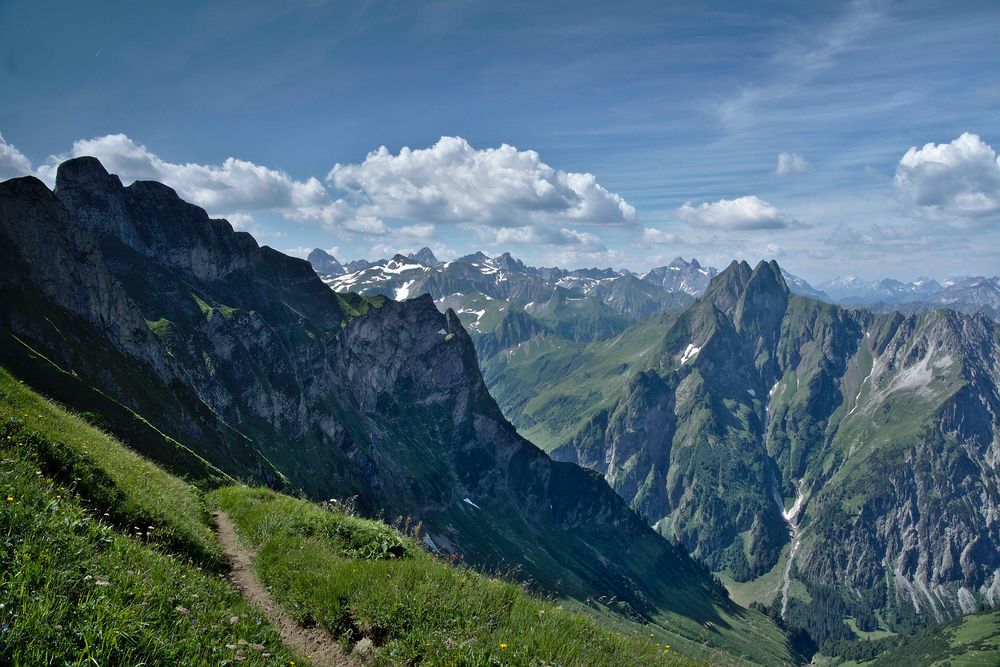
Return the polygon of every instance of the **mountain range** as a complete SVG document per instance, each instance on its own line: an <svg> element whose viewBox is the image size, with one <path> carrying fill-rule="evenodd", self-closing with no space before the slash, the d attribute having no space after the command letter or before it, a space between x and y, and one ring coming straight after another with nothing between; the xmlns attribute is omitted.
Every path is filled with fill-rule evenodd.
<svg viewBox="0 0 1000 667"><path fill-rule="evenodd" d="M741 603L763 605L787 625L804 629L821 644L879 628L900 631L1000 604L1000 457L999 334L995 321L973 306L967 315L944 303L910 301L908 311L832 304L830 297L772 263L734 263L722 272L678 260L637 279L692 291L663 291L684 300L658 309L626 311L599 290L606 285L627 286L637 295L631 273L531 269L505 255L493 259L480 254L431 267L404 256L373 264L364 272L324 278L331 288L409 296L428 290L441 308L451 307L467 325L489 390L518 431L554 457L599 471L622 497L666 538L679 542L718 574ZM961 302L960 290L989 294L992 280L976 278L939 286ZM915 288L898 283L894 288L917 296ZM928 282L920 297L937 294Z"/></svg>
<svg viewBox="0 0 1000 667"><path fill-rule="evenodd" d="M996 319L1000 318L1000 277L964 276L949 278L941 282L928 278L907 282L890 279L867 281L853 276L831 279L814 286L804 279L782 269L786 284L792 293L850 307L865 307L872 311L914 313L946 308L968 313L982 312ZM643 306L631 310L615 308L634 318L677 305L664 300L660 291L651 291L638 286L639 281L652 285L684 301L684 295L697 297L704 293L711 279L720 272L715 268L701 265L696 258L688 262L679 256L665 266L655 267L640 275L625 270L537 268L527 266L507 253L494 258L479 253L458 258L454 262L474 265L488 273L502 266L506 273L496 279L516 281L525 276L594 296L615 307L604 295L609 292L633 291L632 302L641 301ZM429 276L419 279L416 273L408 273L407 277L382 275L377 269L391 261L409 260L409 269L424 267L446 274L453 262L440 262L426 246L416 253L377 261L357 260L343 265L327 252L317 248L309 254L308 260L320 276L336 290L354 288L366 293L377 293L389 296L416 277L402 296L411 288L435 294L441 284ZM638 280L625 281L631 275Z"/></svg>
<svg viewBox="0 0 1000 667"><path fill-rule="evenodd" d="M512 256L477 253L442 263L430 251L344 264L318 249L306 261L286 256L183 200L164 184L139 180L126 188L95 159L83 157L61 164L53 191L32 176L0 182L0 364L30 386L67 405L166 468L205 489L237 477L315 500L350 499L362 513L419 523L427 549L485 571L502 571L625 632L667 633L715 664L784 664L807 659L817 648L850 651L845 642L870 632L899 632L994 608L1000 603L1000 335L992 317L940 307L908 312L830 303L774 262L734 262L721 271L680 259L640 276L626 271L529 267ZM987 304L993 279L969 279L939 286L971 293Z"/></svg>
<svg viewBox="0 0 1000 667"><path fill-rule="evenodd" d="M54 192L32 176L0 183L0 256L6 268L0 276L0 363L25 382L93 420L163 466L206 488L230 478L250 480L316 500L352 498L362 513L419 522L427 548L480 569L510 572L529 586L583 608L619 628L670 633L717 662L788 663L793 656L781 630L763 613L736 605L716 578L680 545L662 538L595 471L551 458L516 432L488 391L479 368L473 341L456 312L420 295L413 277L396 287L399 300L330 290L306 261L285 256L179 198L172 188L142 180L125 187L94 158L75 158L59 166ZM547 285L541 276L517 285L518 294L540 300L532 319L575 341L609 335L629 324L624 312L565 287ZM484 257L472 257L469 264L451 263L453 272L465 271L486 291L489 281ZM407 257L359 270L390 278L412 269ZM489 263L497 277L508 270L506 259ZM516 289L494 278L494 295ZM593 277L593 281L632 280L631 276ZM587 322L571 327L574 313Z"/></svg>

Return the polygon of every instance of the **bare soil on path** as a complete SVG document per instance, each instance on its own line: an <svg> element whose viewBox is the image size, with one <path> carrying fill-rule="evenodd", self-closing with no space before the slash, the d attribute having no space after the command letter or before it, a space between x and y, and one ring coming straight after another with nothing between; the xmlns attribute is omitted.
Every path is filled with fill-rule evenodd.
<svg viewBox="0 0 1000 667"><path fill-rule="evenodd" d="M282 611L258 578L252 568L252 556L239 541L234 526L225 512L216 511L214 515L219 540L230 563L231 579L242 594L253 606L257 607L277 630L285 643L318 667L360 667L360 663L346 653L331 635L319 627L304 628Z"/></svg>

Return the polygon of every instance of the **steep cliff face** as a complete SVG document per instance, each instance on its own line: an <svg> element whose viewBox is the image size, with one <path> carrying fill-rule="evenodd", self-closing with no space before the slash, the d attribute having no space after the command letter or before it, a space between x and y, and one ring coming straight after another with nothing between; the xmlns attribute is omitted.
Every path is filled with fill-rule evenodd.
<svg viewBox="0 0 1000 667"><path fill-rule="evenodd" d="M907 625L987 608L1000 602L1000 515L997 510L1000 481L998 386L998 335L995 323L986 317L937 312L907 317L852 311L790 294L777 265L734 263L710 284L701 300L678 317L640 325L588 353L594 358L622 358L615 346L642 339L627 362L573 370L529 404L525 419L560 424L558 407L580 393L580 387L599 387L575 427L561 429L546 443L555 458L577 462L602 472L612 486L664 534L679 539L714 568L741 582L763 576L778 583L757 598L778 605L789 618L807 621L853 614L871 624ZM840 637L844 625L822 631Z"/></svg>
<svg viewBox="0 0 1000 667"><path fill-rule="evenodd" d="M423 522L428 543L486 568L515 568L549 592L579 599L613 598L612 610L634 619L679 619L698 635L706 622L721 623L737 639L744 619L705 570L651 530L596 473L553 460L518 435L491 398L480 375L472 342L453 312L440 313L429 296L401 302L331 292L306 262L282 255L186 203L164 185L141 182L125 187L93 158L80 158L61 165L54 194L32 177L0 183L0 257L9 269L0 276L0 360L36 387L81 410L99 412L106 428L127 434L144 429L147 454L206 483L227 474L304 492L314 498L357 496L361 509ZM772 662L787 654L780 645L763 651Z"/></svg>

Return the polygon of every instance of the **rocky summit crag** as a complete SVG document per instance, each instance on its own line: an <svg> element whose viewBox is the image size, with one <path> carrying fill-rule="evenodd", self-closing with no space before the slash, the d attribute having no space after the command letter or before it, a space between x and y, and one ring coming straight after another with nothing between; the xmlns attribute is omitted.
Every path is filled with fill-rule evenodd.
<svg viewBox="0 0 1000 667"><path fill-rule="evenodd" d="M187 203L162 184L141 181L125 187L94 158L76 158L60 166L54 192L31 176L0 183L0 363L40 390L78 410L166 466L205 486L228 477L253 480L319 499L356 497L360 510L421 523L427 545L480 567L509 569L551 594L585 602L628 623L664 623L699 646L722 646L760 662L777 664L791 659L782 641L766 646L754 639L769 622L764 615L737 607L705 569L648 527L597 474L569 463L556 462L516 433L490 396L480 374L472 341L453 311L439 312L430 296L401 302L330 291L305 261L283 255Z"/></svg>

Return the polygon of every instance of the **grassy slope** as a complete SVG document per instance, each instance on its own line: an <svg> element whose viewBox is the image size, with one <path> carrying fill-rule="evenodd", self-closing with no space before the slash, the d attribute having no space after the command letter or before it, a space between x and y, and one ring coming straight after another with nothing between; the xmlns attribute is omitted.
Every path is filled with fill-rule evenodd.
<svg viewBox="0 0 1000 667"><path fill-rule="evenodd" d="M585 615L570 613L555 603L531 597L519 586L448 565L425 552L416 541L404 537L383 524L325 510L316 505L261 489L230 487L213 493L213 497L229 514L246 544L259 552L255 563L262 579L285 606L301 620L313 619L346 641L366 636L376 640L375 664L418 664L525 665L543 662L570 665L689 665L692 661L676 654L654 638L628 637L606 630Z"/></svg>
<svg viewBox="0 0 1000 667"><path fill-rule="evenodd" d="M510 415L522 436L548 452L571 439L590 417L612 404L622 394L625 384L635 373L652 367L656 362L656 352L662 347L666 331L678 315L672 312L656 314L616 336L590 344L586 348L554 346L550 349L538 349L528 345L514 352L508 361L505 373L511 374L510 386L497 394L499 401L510 411L512 403L520 414Z"/></svg>
<svg viewBox="0 0 1000 667"><path fill-rule="evenodd" d="M202 499L195 489L133 453L115 441L24 388L0 368L0 541L0 614L3 624L0 663L20 665L63 664L228 664L240 656L243 664L270 664L297 659L216 570L222 562Z"/></svg>
<svg viewBox="0 0 1000 667"><path fill-rule="evenodd" d="M241 655L252 665L266 652L274 658L295 659L221 575L222 559L202 492L126 448L122 444L33 392L0 367L0 477L3 496L14 499L0 507L0 537L5 543L0 559L0 613L8 627L0 657L18 665L94 659L98 662L223 663ZM709 656L715 664L740 663L665 630L676 618L642 629L610 614L575 613L527 594L519 586L481 576L433 558L418 544L378 522L335 515L309 503L266 491L238 487L216 492L213 502L224 502L250 543L267 542L260 556L261 573L294 616L319 619L345 638L362 634L378 639L381 664L422 655L428 664L487 664L496 657L503 664L527 664L529 656L546 656L563 664L694 664L692 660L662 648L675 637L684 654ZM344 588L322 588L315 583L340 583ZM766 638L779 646L781 637Z"/></svg>
<svg viewBox="0 0 1000 667"><path fill-rule="evenodd" d="M495 515L475 510L450 513L446 519L480 544L487 544L493 552L507 555L503 562L517 562L518 556L530 558L539 575L549 571L554 578L533 581L545 590L554 591L566 607L596 615L602 624L643 638L652 633L656 640L670 644L684 653L710 661L713 665L787 664L791 661L785 636L765 615L753 610L744 609L709 598L693 574L655 566L655 553L646 553L637 543L628 545L630 563L634 572L645 572L653 591L658 586L664 591L658 599L659 609L646 618L636 618L610 591L603 595L595 593L590 598L576 590L566 578L560 579L560 563L582 562L581 554L575 552L579 543L569 544L551 540L547 544L549 553L539 550L532 539L530 525L511 531L503 531ZM587 527L580 527L577 535L586 541ZM494 563L494 568L503 568L502 563ZM595 589L603 590L598 581ZM485 499L483 509L489 508Z"/></svg>

